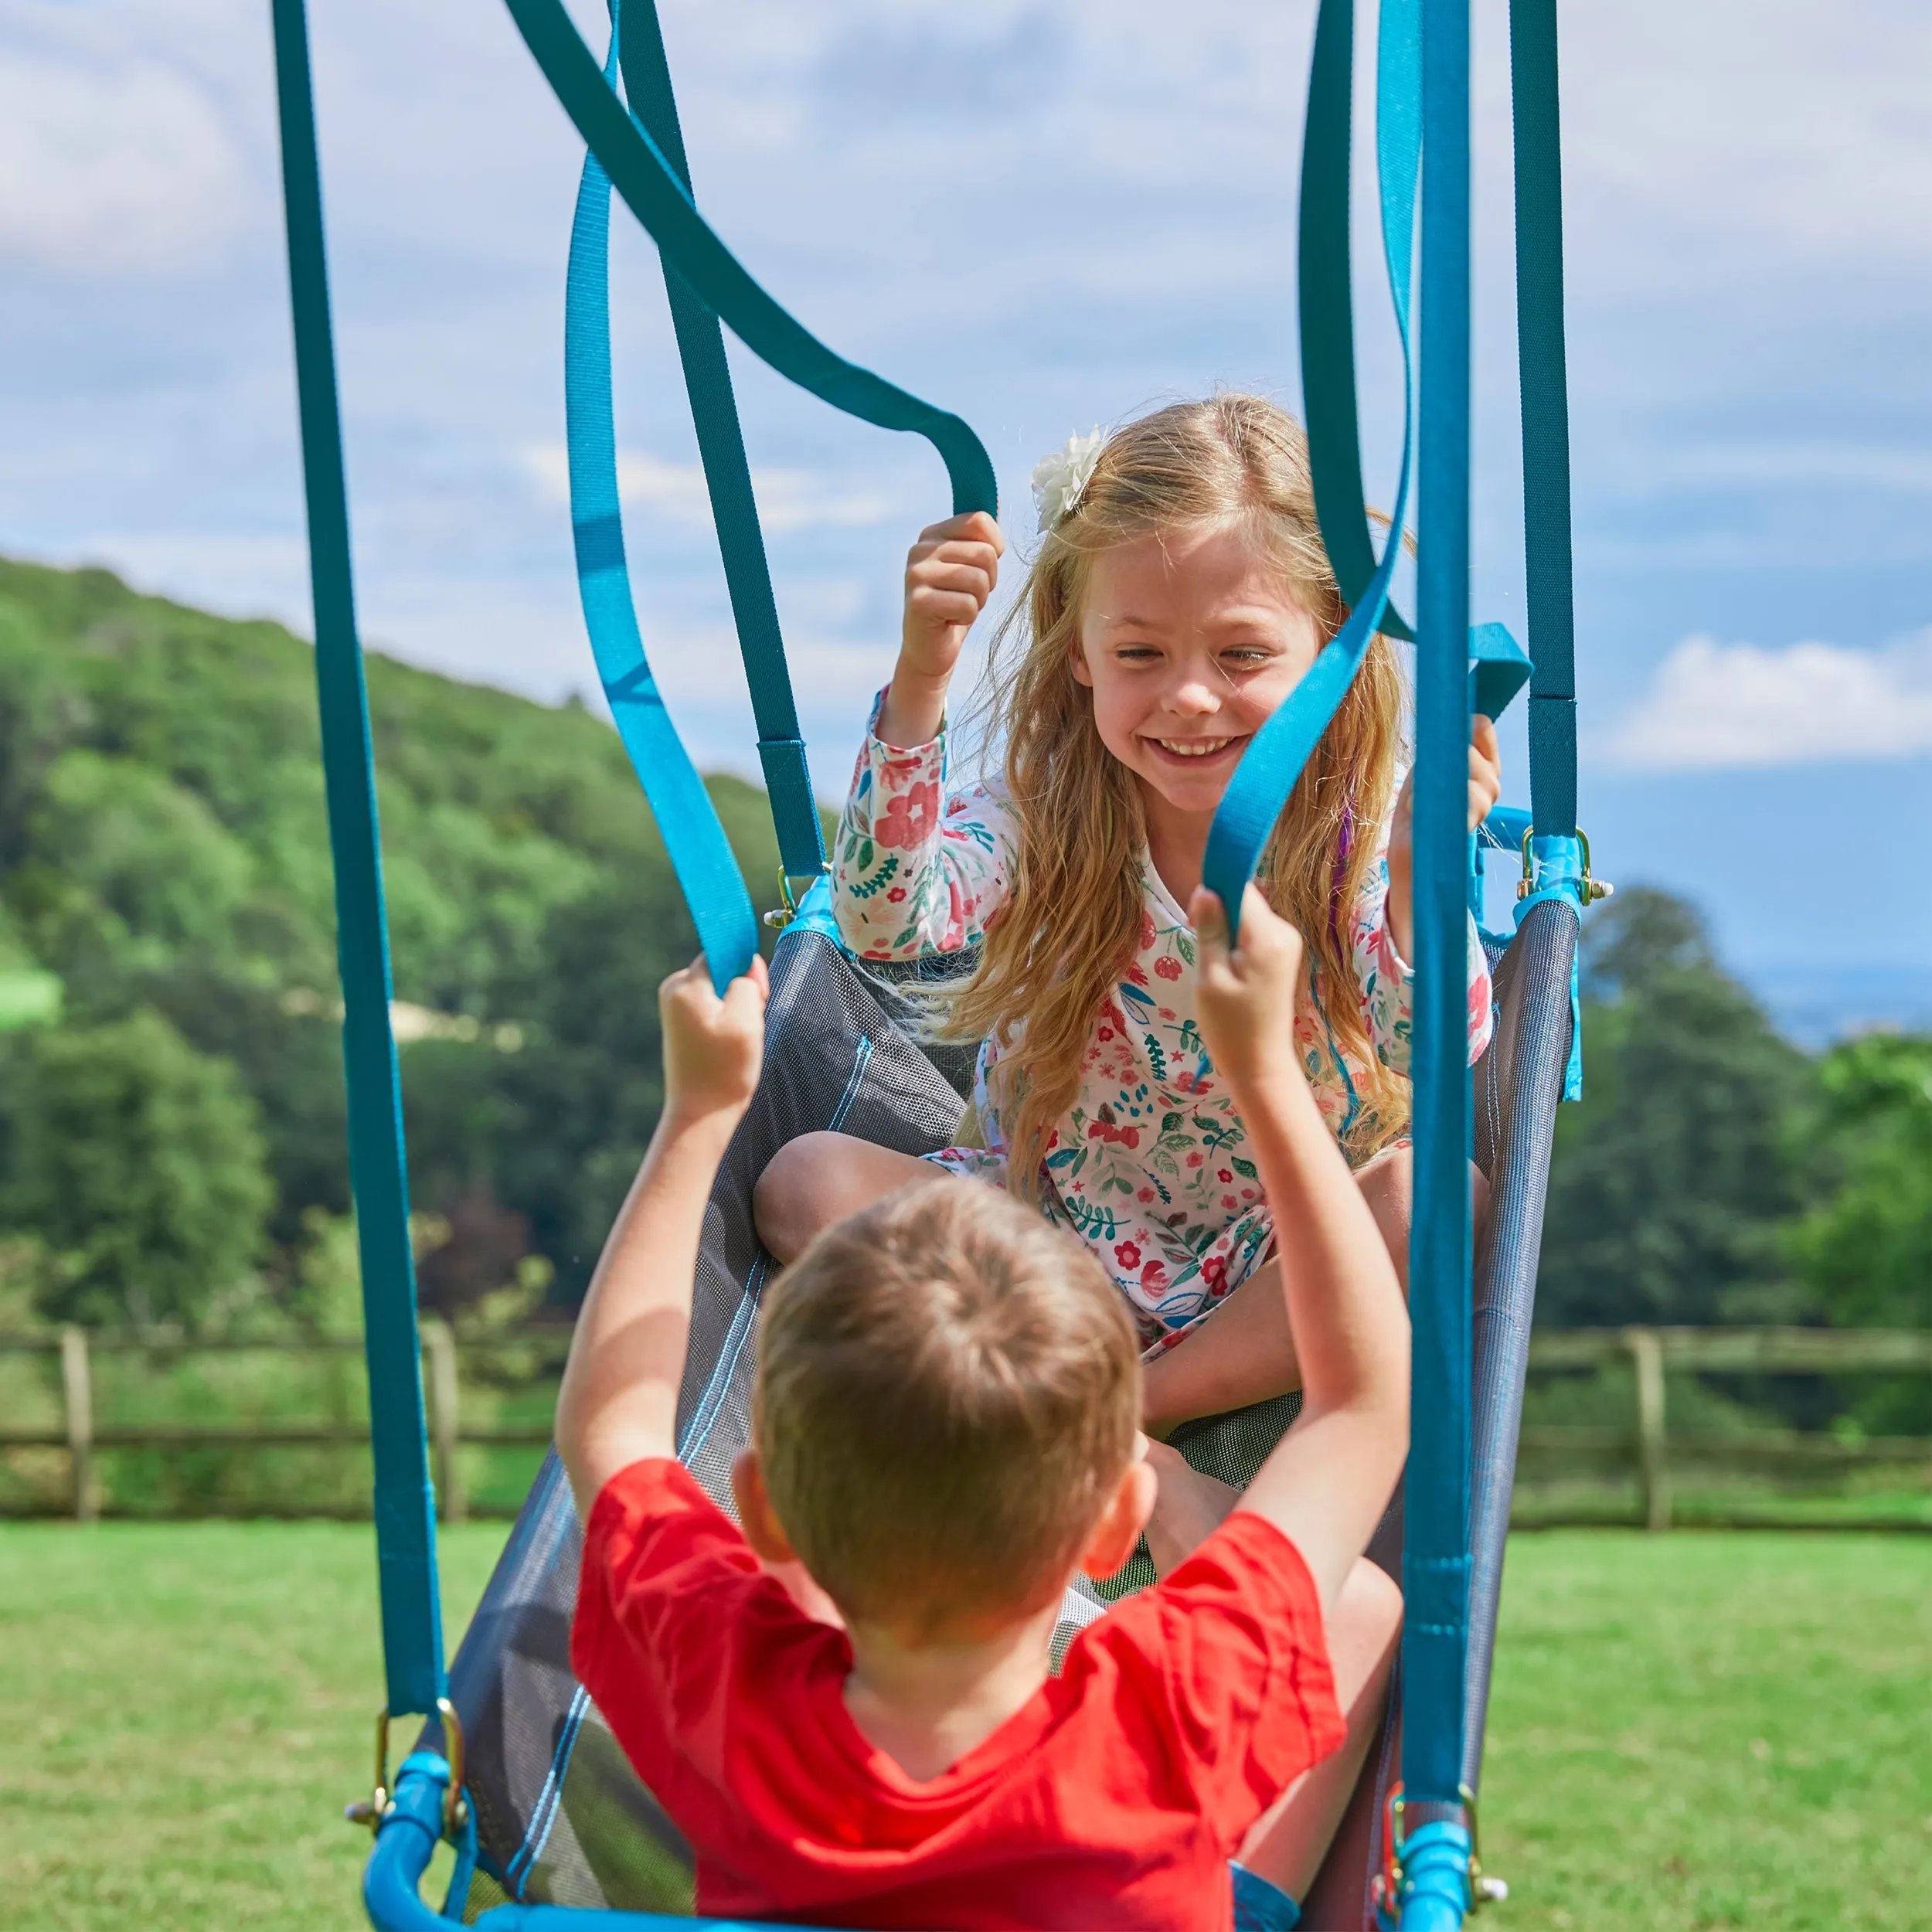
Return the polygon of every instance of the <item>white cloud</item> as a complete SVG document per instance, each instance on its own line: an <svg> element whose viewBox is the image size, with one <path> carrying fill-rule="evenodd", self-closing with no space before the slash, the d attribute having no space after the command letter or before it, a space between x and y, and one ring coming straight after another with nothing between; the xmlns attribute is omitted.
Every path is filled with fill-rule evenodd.
<svg viewBox="0 0 1932 1932"><path fill-rule="evenodd" d="M191 76L154 59L137 58L102 65L57 54L11 49L0 68L0 257L95 279L183 271L203 266L243 230L252 209L249 168L216 104Z"/></svg>
<svg viewBox="0 0 1932 1932"><path fill-rule="evenodd" d="M1648 692L1607 736L1600 749L1608 762L1626 770L1689 770L1795 765L1830 760L1872 761L1900 759L1932 751L1932 628L1871 651L1815 641L1772 649L1697 634L1684 639L1658 667Z"/></svg>
<svg viewBox="0 0 1932 1932"><path fill-rule="evenodd" d="M872 527L887 521L896 508L891 498L876 492L841 488L835 481L808 469L755 467L752 474L763 526L771 534L815 529ZM670 462L645 452L621 450L617 459L619 493L624 504L645 505L684 526L709 529L713 520L702 467ZM567 454L561 445L539 445L524 451L526 465L544 497L550 502L568 503Z"/></svg>

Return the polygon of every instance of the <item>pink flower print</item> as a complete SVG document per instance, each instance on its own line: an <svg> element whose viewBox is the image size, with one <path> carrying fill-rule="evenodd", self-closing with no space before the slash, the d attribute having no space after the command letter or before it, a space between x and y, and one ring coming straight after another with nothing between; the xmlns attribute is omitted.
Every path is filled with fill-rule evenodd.
<svg viewBox="0 0 1932 1932"><path fill-rule="evenodd" d="M941 794L937 781L927 781L890 798L883 817L874 823L874 835L879 845L889 849L913 849L930 838L937 821Z"/></svg>
<svg viewBox="0 0 1932 1932"><path fill-rule="evenodd" d="M1222 1198L1222 1205L1224 1209L1230 1211L1236 1210L1238 1204L1236 1196L1231 1193L1223 1195Z"/></svg>
<svg viewBox="0 0 1932 1932"><path fill-rule="evenodd" d="M1216 1170L1216 1179L1223 1185L1231 1184L1233 1179L1232 1172L1226 1168Z"/></svg>
<svg viewBox="0 0 1932 1932"><path fill-rule="evenodd" d="M1138 1202L1143 1205L1151 1204L1155 1198L1154 1191L1151 1187L1143 1187L1138 1190L1136 1197Z"/></svg>
<svg viewBox="0 0 1932 1932"><path fill-rule="evenodd" d="M1141 1284L1145 1288L1158 1288L1165 1286L1166 1272L1163 1264L1158 1258L1149 1258L1142 1267L1141 1275Z"/></svg>
<svg viewBox="0 0 1932 1932"><path fill-rule="evenodd" d="M1201 1277L1212 1293L1218 1294L1224 1291L1227 1268L1226 1257L1220 1254L1211 1254L1202 1260L1200 1266Z"/></svg>
<svg viewBox="0 0 1932 1932"><path fill-rule="evenodd" d="M1185 1158L1185 1165L1191 1168L1199 1168L1204 1164L1204 1157L1199 1149L1189 1152Z"/></svg>
<svg viewBox="0 0 1932 1932"><path fill-rule="evenodd" d="M1138 1246L1131 1240L1116 1243L1114 1250L1116 1259L1121 1267L1129 1270L1138 1270L1141 1265L1141 1257Z"/></svg>
<svg viewBox="0 0 1932 1932"><path fill-rule="evenodd" d="M1143 953L1154 944L1156 935L1156 930L1151 914L1144 909L1141 919L1138 947Z"/></svg>
<svg viewBox="0 0 1932 1932"><path fill-rule="evenodd" d="M1148 984L1147 975L1137 963L1128 965L1127 975L1129 982L1138 987L1145 988Z"/></svg>
<svg viewBox="0 0 1932 1932"><path fill-rule="evenodd" d="M1097 1029L1097 1039L1103 1042L1111 1041L1115 1037L1114 1030L1111 1026L1103 1026Z"/></svg>
<svg viewBox="0 0 1932 1932"><path fill-rule="evenodd" d="M897 903L903 901L906 895L904 888L895 886L889 890L886 895L889 903Z"/></svg>
<svg viewBox="0 0 1932 1932"><path fill-rule="evenodd" d="M1158 1009L1159 1016L1163 1021L1172 1022L1176 1019L1176 1015L1173 1010L1165 1007L1162 1007Z"/></svg>
<svg viewBox="0 0 1932 1932"><path fill-rule="evenodd" d="M1155 961L1153 969L1156 975L1168 981L1177 981L1181 978L1182 968L1179 960L1170 955L1164 955Z"/></svg>

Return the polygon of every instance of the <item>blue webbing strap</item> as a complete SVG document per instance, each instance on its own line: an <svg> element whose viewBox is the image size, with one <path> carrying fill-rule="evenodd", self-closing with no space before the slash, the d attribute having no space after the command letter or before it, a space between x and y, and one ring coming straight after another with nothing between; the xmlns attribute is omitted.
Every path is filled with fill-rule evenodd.
<svg viewBox="0 0 1932 1932"><path fill-rule="evenodd" d="M1317 18L1304 131L1298 221L1298 298L1304 417L1318 520L1344 601L1352 608L1366 600L1377 571L1361 469L1352 306L1349 172L1352 148L1353 0L1325 0ZM1409 290L1420 126L1417 116L1416 0L1390 0L1383 9L1378 42L1376 139L1384 253L1406 357ZM1379 628L1393 638L1410 638L1410 629L1386 602ZM1393 548L1402 528L1397 516L1387 539Z"/></svg>
<svg viewBox="0 0 1932 1932"><path fill-rule="evenodd" d="M1345 257L1338 278L1326 257L1311 258L1304 243L1302 274L1315 274L1321 313L1311 314L1310 287L1302 293L1304 344L1311 327L1331 374L1345 356L1350 366L1345 401L1334 403L1304 369L1304 406L1328 435L1346 436L1349 452L1322 461L1329 494L1318 511L1350 616L1281 706L1255 735L1232 777L1211 827L1203 863L1203 880L1224 902L1232 934L1238 935L1240 898L1302 768L1346 692L1384 616L1407 508L1413 443L1409 312L1410 263L1420 124L1412 111L1419 0L1385 0L1378 64L1378 160L1385 246L1394 311L1404 356L1404 444L1388 541L1375 563L1362 499L1353 400L1352 350ZM1302 221L1314 218L1330 240L1348 233L1349 117L1345 107L1352 72L1352 0L1321 0L1311 66L1309 114L1303 155Z"/></svg>
<svg viewBox="0 0 1932 1932"><path fill-rule="evenodd" d="M919 399L837 355L811 334L764 291L700 216L680 177L649 134L640 129L609 87L559 0L505 0L519 31L561 104L628 205L694 294L754 352L779 373L836 408L879 427L923 434L941 456L949 472L954 513L998 509L993 467L981 443L963 420Z"/></svg>
<svg viewBox="0 0 1932 1932"><path fill-rule="evenodd" d="M758 746L784 868L790 876L816 876L825 862L821 821L813 794L721 326L666 259L662 264L669 304L759 736ZM689 192L691 178L655 0L632 0L621 38L622 72L632 107ZM611 0L613 46L619 42L620 0Z"/></svg>
<svg viewBox="0 0 1932 1932"><path fill-rule="evenodd" d="M608 295L609 180L594 155L584 163L570 238L565 321L566 434L573 526L580 598L598 671L616 725L655 815L718 991L748 967L758 945L757 918L718 815L665 709L646 658L635 615L624 553L613 417ZM619 55L615 15L607 76L614 78Z"/></svg>
<svg viewBox="0 0 1932 1932"><path fill-rule="evenodd" d="M1471 1345L1471 1091L1466 1014L1466 763L1470 694L1466 668L1469 556L1470 172L1468 0L1425 0L1423 49L1423 140L1420 511L1415 842L1414 1210L1410 1259L1413 1353L1411 1434L1405 1511L1403 1781L1408 1807L1458 1807L1468 1638ZM1403 1926L1458 1924L1461 1913L1433 1888L1403 1906Z"/></svg>
<svg viewBox="0 0 1932 1932"><path fill-rule="evenodd" d="M1529 725L1532 805L1538 831L1549 835L1574 834L1577 814L1577 736L1573 662L1573 606L1569 435L1563 313L1562 196L1556 0L1511 0L1509 15L1514 144L1517 315L1524 483L1528 635L1535 663Z"/></svg>
<svg viewBox="0 0 1932 1932"><path fill-rule="evenodd" d="M345 487L332 346L316 135L303 0L272 0L289 266L310 550L321 742L335 880L351 1163L362 1284L374 1464L374 1504L388 1705L390 1713L433 1713L446 1688L436 1561L434 1502L427 1453L398 1068L388 1012L391 986L369 722L355 613Z"/></svg>

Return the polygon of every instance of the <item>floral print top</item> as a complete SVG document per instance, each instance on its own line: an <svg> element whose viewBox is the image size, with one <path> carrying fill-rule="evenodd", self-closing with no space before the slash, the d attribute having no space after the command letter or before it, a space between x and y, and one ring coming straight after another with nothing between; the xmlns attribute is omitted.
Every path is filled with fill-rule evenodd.
<svg viewBox="0 0 1932 1932"><path fill-rule="evenodd" d="M1243 1126L1203 1048L1195 1009L1195 938L1185 916L1144 853L1142 922L1137 954L1094 1022L1076 1099L1049 1143L1040 1194L1046 1213L1091 1247L1135 1311L1146 1343L1158 1348L1178 1338L1268 1257L1274 1233ZM1007 896L1018 832L1002 791L980 784L946 795L944 735L925 746L896 749L870 736L860 755L837 837L832 876L833 910L844 942L861 957L901 960L974 945ZM1345 1148L1372 1126L1359 1097L1366 1068L1336 1037L1324 999L1356 998L1376 1055L1393 1072L1408 1071L1413 970L1399 955L1386 921L1387 872L1384 857L1346 914L1345 940L1356 983L1333 992L1303 983L1294 1032L1318 1106ZM954 1172L1004 1185L1006 1141L988 1080L999 1051L990 1039L981 1049L975 1096L985 1147L946 1148L927 1158ZM1492 1019L1489 972L1472 919L1468 935L1468 1039L1472 1062L1488 1042Z"/></svg>

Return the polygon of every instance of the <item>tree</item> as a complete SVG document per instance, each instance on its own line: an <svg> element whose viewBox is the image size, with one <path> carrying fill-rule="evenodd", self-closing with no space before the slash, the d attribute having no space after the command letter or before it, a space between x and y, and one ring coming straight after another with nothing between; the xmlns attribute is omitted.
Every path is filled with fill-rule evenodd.
<svg viewBox="0 0 1932 1932"><path fill-rule="evenodd" d="M114 1023L22 1035L10 1045L6 1172L0 1179L0 1223L36 1236L46 1257L40 1305L47 1316L98 1324L196 1325L223 1292L240 1284L260 1252L273 1196L253 1103L228 1062L199 1053L158 1014L145 1009Z"/></svg>
<svg viewBox="0 0 1932 1932"><path fill-rule="evenodd" d="M1755 1000L1719 970L1696 911L1663 893L1638 887L1586 922L1583 965L1585 1099L1560 1111L1543 1240L1539 1295L1544 1317L1555 1324L1698 1323L1797 1318L1808 1304L1784 1260L1784 1229L1802 1203L1796 1124L1809 1102L1805 1060L1777 1036Z"/></svg>

